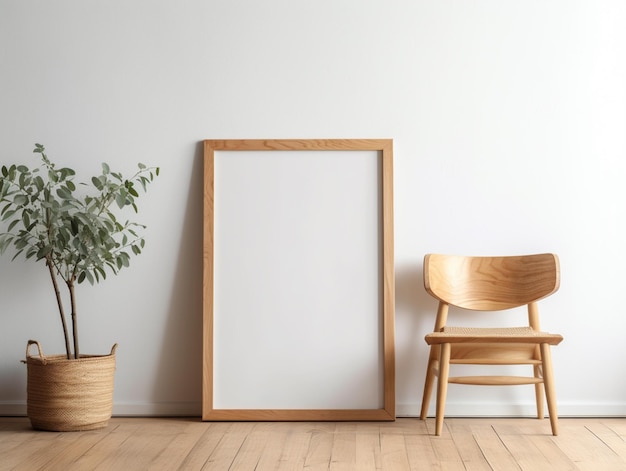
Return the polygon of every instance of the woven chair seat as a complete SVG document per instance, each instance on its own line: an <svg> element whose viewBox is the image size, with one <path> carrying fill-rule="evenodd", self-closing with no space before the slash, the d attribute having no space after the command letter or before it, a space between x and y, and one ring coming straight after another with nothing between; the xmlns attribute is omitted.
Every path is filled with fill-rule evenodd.
<svg viewBox="0 0 626 471"><path fill-rule="evenodd" d="M437 332L431 333L426 336L426 342L431 345L445 343L472 342L523 343L547 343L551 345L558 345L563 339L561 335L538 331L526 326L520 327L488 328L445 326L441 332Z"/></svg>

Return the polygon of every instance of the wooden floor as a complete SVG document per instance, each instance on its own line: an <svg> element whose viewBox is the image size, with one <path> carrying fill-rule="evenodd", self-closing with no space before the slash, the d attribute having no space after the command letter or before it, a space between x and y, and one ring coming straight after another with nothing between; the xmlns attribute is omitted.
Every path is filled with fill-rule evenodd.
<svg viewBox="0 0 626 471"><path fill-rule="evenodd" d="M425 422L405 417L394 422L338 423L203 423L199 419L153 418L113 418L107 428L96 431L59 433L33 431L26 418L0 418L0 470L129 470L371 470L525 470L534 471L557 470L584 470L595 471L626 470L626 419L560 419L560 433L558 437L551 436L549 421L532 419L446 419L442 437L433 437L434 424L432 418Z"/></svg>

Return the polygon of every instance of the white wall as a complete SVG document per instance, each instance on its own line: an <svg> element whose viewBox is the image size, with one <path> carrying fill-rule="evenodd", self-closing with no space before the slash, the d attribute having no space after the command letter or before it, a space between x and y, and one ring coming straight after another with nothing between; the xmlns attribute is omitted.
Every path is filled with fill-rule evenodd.
<svg viewBox="0 0 626 471"><path fill-rule="evenodd" d="M35 142L45 143L52 158L85 172L97 171L102 160L121 170L130 170L136 161L162 166L162 174L141 205L141 220L148 225L147 249L126 272L98 287L80 286L83 351L104 352L119 342L115 413L200 414L201 393L201 140L207 138L394 138L395 155L395 214L397 294L397 413L414 414L420 402L426 351L423 336L431 328L434 303L422 290L422 256L427 252L491 254L555 251L562 259L562 288L544 304L544 329L562 332L566 341L554 351L561 414L626 414L626 383L618 365L626 358L624 290L624 219L626 149L626 5L623 1L397 0L220 0L156 1L0 0L0 163L36 161L30 152ZM59 352L63 344L44 267L0 259L0 413L24 413L25 392L24 348L29 337L41 340L47 353ZM456 387L449 394L448 413L527 414L533 393L528 389L481 390Z"/></svg>

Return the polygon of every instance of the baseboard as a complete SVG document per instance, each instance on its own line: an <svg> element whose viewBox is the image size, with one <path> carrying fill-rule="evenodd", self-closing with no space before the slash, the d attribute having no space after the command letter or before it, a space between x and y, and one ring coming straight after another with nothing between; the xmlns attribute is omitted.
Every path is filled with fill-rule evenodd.
<svg viewBox="0 0 626 471"><path fill-rule="evenodd" d="M193 402L173 402L169 403L114 403L113 416L179 417L201 417L201 403ZM532 417L536 414L534 404L512 404L500 403L496 404L470 403L447 403L446 408L446 416L451 417ZM626 417L626 403L577 403L559 402L558 407L560 417ZM0 416L26 416L26 404L17 402L0 402ZM420 404L396 404L396 417L418 417L420 412ZM428 416L434 416L434 410L432 405Z"/></svg>
<svg viewBox="0 0 626 471"><path fill-rule="evenodd" d="M26 416L26 404L22 403L0 402L0 416L8 417L9 416Z"/></svg>
<svg viewBox="0 0 626 471"><path fill-rule="evenodd" d="M138 416L171 417L200 417L202 414L202 407L200 402L173 402L169 403L116 403L113 407L113 416Z"/></svg>
<svg viewBox="0 0 626 471"><path fill-rule="evenodd" d="M122 417L127 416L166 417L201 417L201 403L191 402L173 402L171 403L116 403L113 407L113 416L118 416ZM27 412L25 403L0 402L0 416L26 416Z"/></svg>
<svg viewBox="0 0 626 471"><path fill-rule="evenodd" d="M534 417L536 413L535 403L518 404L494 403L447 403L445 413L449 417ZM578 403L558 402L558 416L563 417L626 417L626 403ZM421 404L397 404L396 411L396 417L419 417ZM429 410L429 417L434 417L434 403Z"/></svg>

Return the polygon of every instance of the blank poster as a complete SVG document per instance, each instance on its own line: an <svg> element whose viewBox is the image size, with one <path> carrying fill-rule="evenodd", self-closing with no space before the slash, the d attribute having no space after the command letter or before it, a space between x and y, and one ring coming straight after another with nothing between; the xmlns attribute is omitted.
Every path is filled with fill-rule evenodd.
<svg viewBox="0 0 626 471"><path fill-rule="evenodd" d="M205 262L212 266L205 278L205 322L205 344L204 419L259 419L281 416L294 419L315 417L315 412L341 415L343 411L384 411L388 420L389 359L385 357L385 342L389 343L388 289L385 284L385 258L383 149L351 147L349 141L208 141L211 155L209 182L205 181L205 215L213 220L205 228Z"/></svg>

